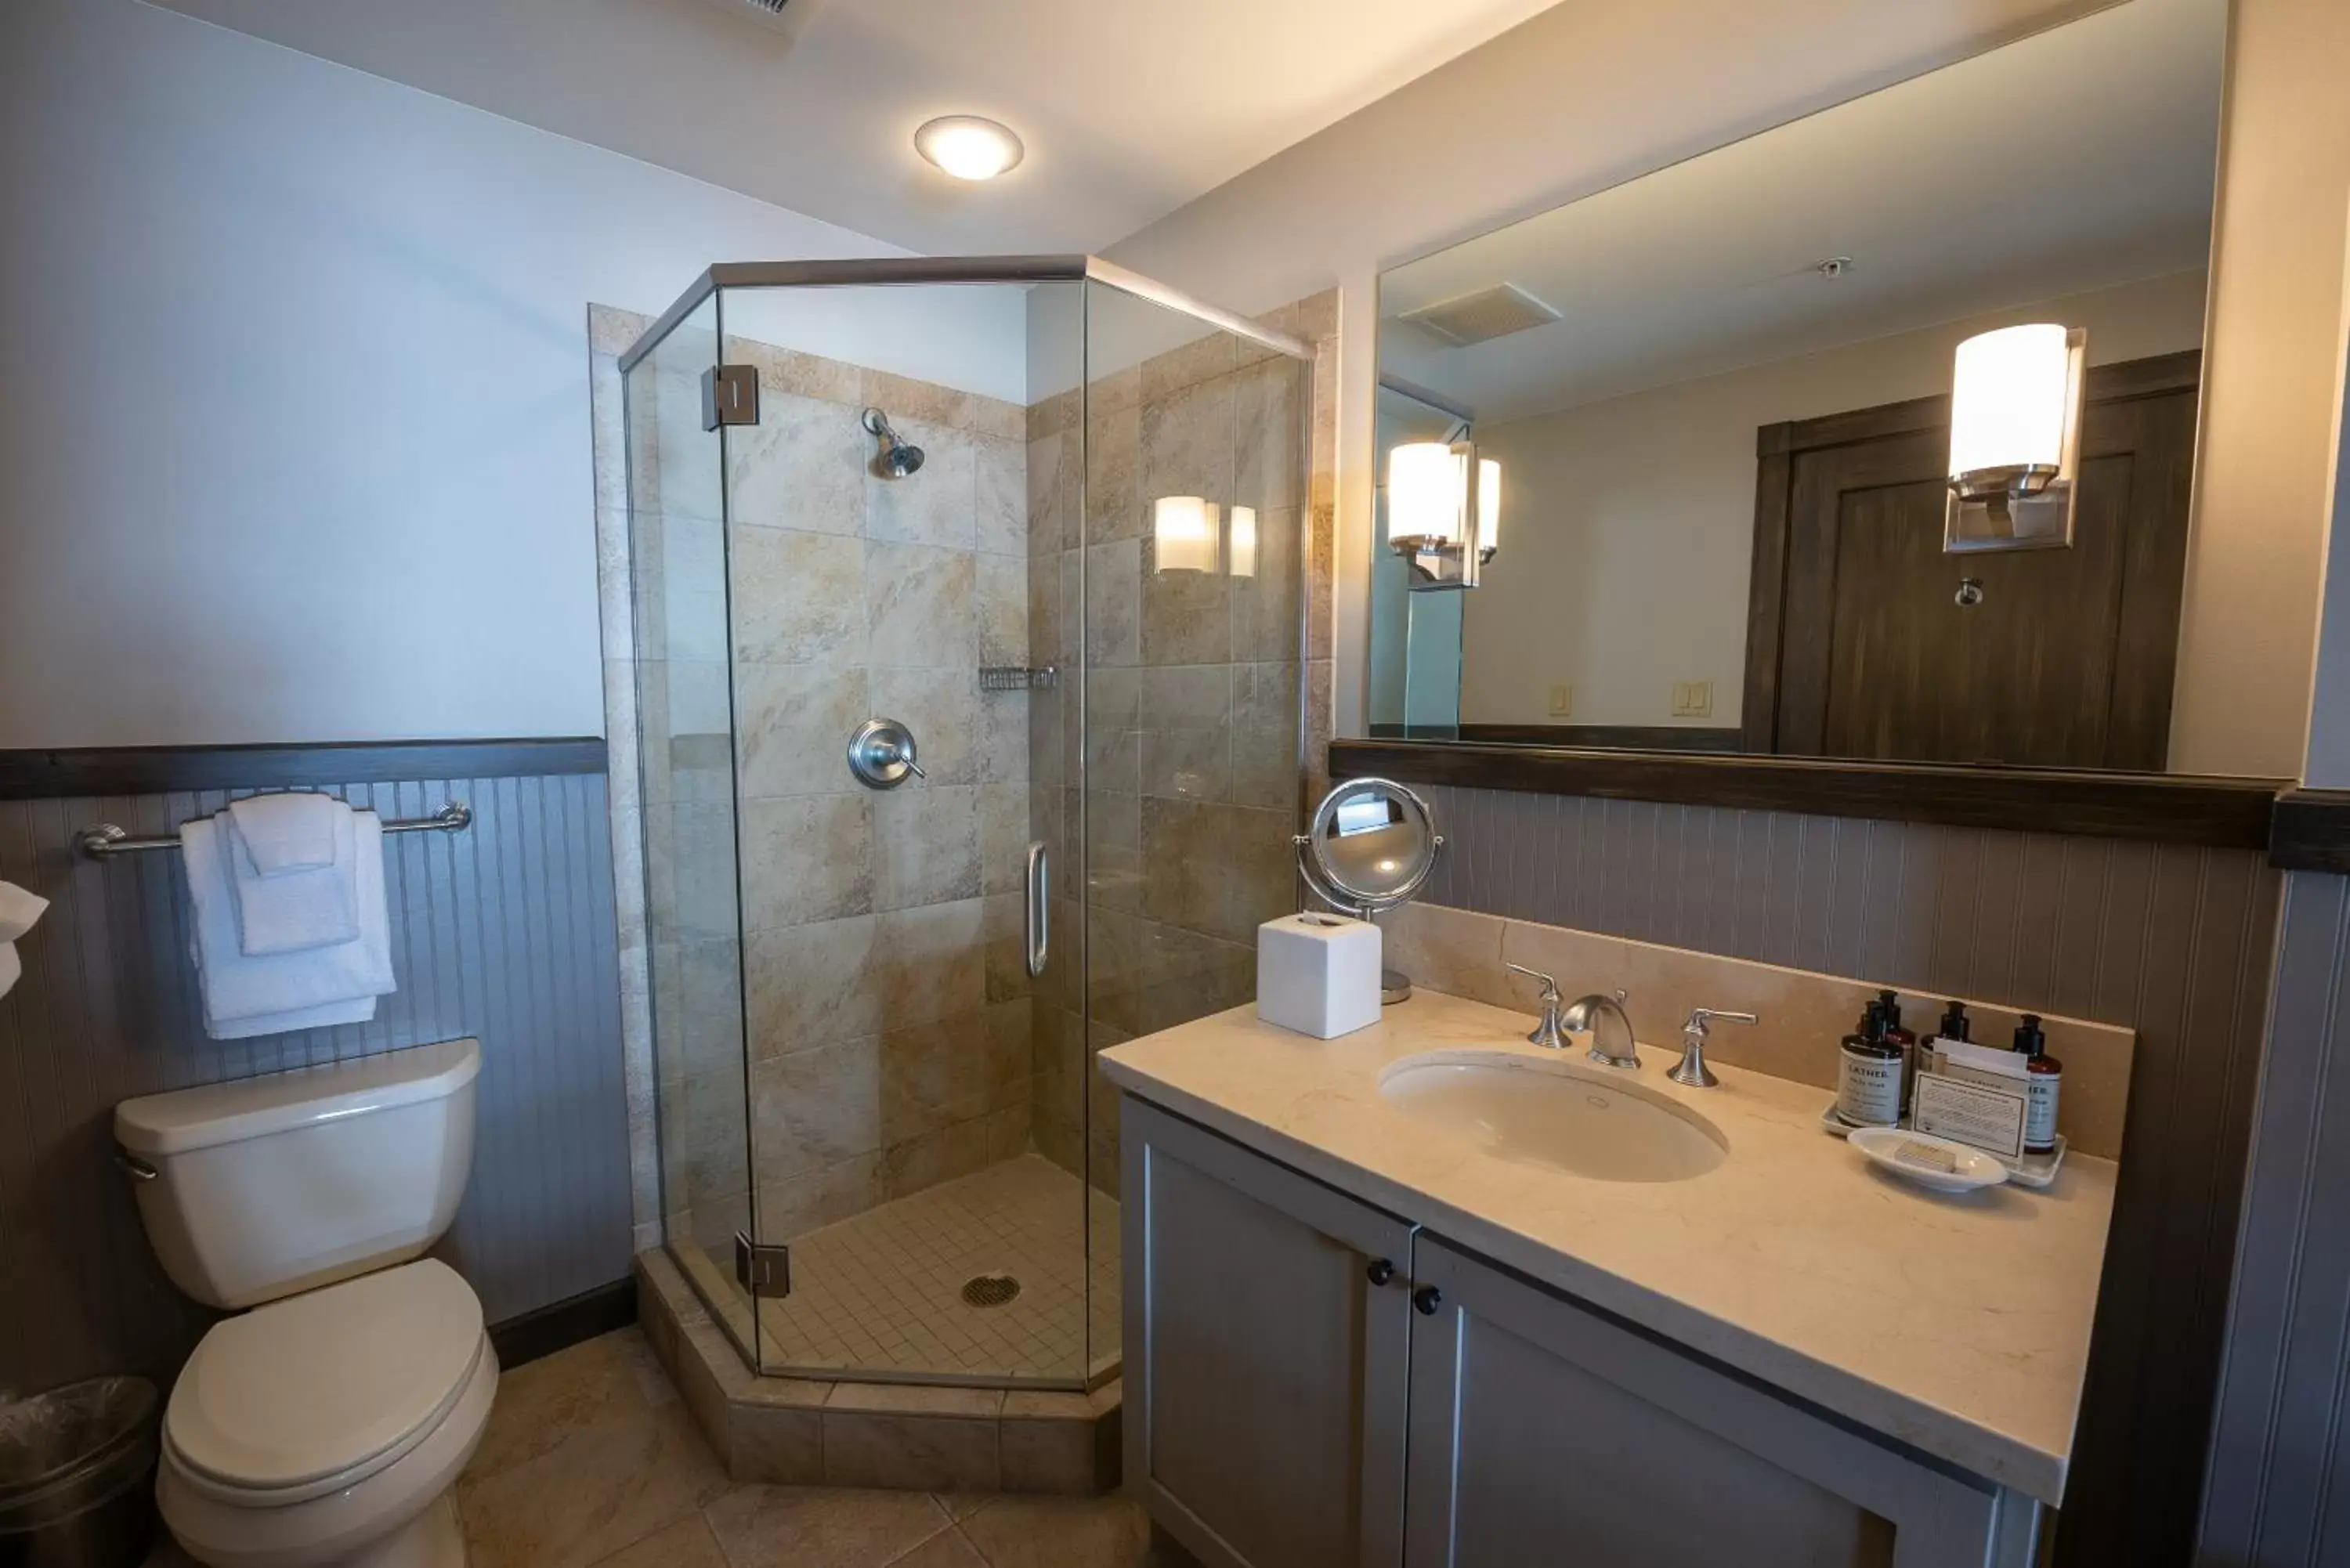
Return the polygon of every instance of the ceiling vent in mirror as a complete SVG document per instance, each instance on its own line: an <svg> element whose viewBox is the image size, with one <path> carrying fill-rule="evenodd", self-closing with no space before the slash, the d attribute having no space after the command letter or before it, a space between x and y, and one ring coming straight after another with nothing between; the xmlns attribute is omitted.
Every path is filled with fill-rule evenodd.
<svg viewBox="0 0 2350 1568"><path fill-rule="evenodd" d="M721 9L731 15L781 30L786 26L785 19L788 0L711 0Z"/></svg>
<svg viewBox="0 0 2350 1568"><path fill-rule="evenodd" d="M1562 319L1562 312L1507 282L1404 312L1400 318L1420 327L1450 345L1460 348L1483 342Z"/></svg>

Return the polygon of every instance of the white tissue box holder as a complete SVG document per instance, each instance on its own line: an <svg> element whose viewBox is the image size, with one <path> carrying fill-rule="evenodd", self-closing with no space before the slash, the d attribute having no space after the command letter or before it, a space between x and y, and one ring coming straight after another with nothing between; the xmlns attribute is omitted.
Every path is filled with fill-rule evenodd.
<svg viewBox="0 0 2350 1568"><path fill-rule="evenodd" d="M1379 929L1367 921L1336 915L1301 913L1264 922L1258 929L1257 1014L1261 1021L1312 1037L1328 1040L1377 1023L1381 1012L1383 942Z"/></svg>

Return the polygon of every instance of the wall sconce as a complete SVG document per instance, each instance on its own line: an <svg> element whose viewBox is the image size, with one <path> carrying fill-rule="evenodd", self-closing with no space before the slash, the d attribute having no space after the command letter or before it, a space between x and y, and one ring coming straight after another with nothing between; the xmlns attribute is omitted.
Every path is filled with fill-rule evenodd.
<svg viewBox="0 0 2350 1568"><path fill-rule="evenodd" d="M1155 569L1159 572L1192 571L1213 574L1220 568L1220 508L1199 496L1169 496L1157 498L1154 506Z"/></svg>
<svg viewBox="0 0 2350 1568"><path fill-rule="evenodd" d="M1413 591L1477 587L1482 566L1497 556L1500 527L1501 471L1497 461L1479 458L1472 441L1406 442L1390 450L1387 486L1389 546L1411 566Z"/></svg>
<svg viewBox="0 0 2350 1568"><path fill-rule="evenodd" d="M1954 364L1945 544L1947 553L2066 547L2072 543L2085 352L2085 331L2034 323L1980 334L1959 344Z"/></svg>

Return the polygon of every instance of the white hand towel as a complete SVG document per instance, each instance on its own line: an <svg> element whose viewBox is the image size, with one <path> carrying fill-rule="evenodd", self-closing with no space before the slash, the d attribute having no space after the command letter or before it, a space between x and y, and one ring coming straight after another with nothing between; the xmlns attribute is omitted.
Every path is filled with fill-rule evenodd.
<svg viewBox="0 0 2350 1568"><path fill-rule="evenodd" d="M261 871L255 850L232 806L224 835L241 951L254 957L298 952L352 940L360 934L357 898L356 814L343 802L322 796L290 797L328 802L333 852L326 867L270 875Z"/></svg>
<svg viewBox="0 0 2350 1568"><path fill-rule="evenodd" d="M48 906L47 901L13 884L0 881L0 943L13 942L26 936Z"/></svg>
<svg viewBox="0 0 2350 1568"><path fill-rule="evenodd" d="M355 823L355 852L359 935L350 941L305 951L255 957L244 953L237 934L225 825L209 817L182 824L181 836L193 912L194 940L207 1031L213 1038L232 1038L372 1016L372 998L397 989L390 958L380 819L372 813L357 813Z"/></svg>
<svg viewBox="0 0 2350 1568"><path fill-rule="evenodd" d="M21 961L14 942L0 942L0 997L5 997L14 987L21 974Z"/></svg>
<svg viewBox="0 0 2350 1568"><path fill-rule="evenodd" d="M228 807L230 817L244 842L259 876L268 877L322 869L333 864L340 846L339 822L350 810L340 799L317 793L277 793L233 801Z"/></svg>

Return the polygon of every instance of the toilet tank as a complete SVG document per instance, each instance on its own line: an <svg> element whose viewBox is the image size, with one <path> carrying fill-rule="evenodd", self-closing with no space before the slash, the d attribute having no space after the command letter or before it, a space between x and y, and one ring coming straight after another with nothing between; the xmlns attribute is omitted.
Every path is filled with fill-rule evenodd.
<svg viewBox="0 0 2350 1568"><path fill-rule="evenodd" d="M116 1107L115 1134L133 1179L141 1219L167 1273L184 1293L216 1308L247 1307L411 1260L423 1253L450 1226L467 1183L473 1141L480 1044L463 1039L130 1100Z"/></svg>

